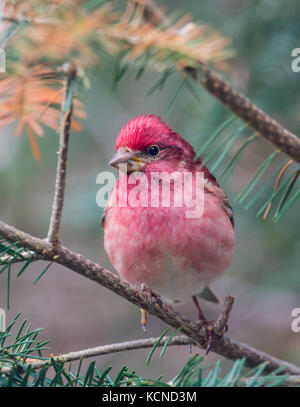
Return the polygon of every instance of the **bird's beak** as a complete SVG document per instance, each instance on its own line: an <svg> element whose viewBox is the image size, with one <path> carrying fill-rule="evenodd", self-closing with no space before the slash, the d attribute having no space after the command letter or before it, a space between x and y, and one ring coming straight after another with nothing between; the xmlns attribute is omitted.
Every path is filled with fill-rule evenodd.
<svg viewBox="0 0 300 407"><path fill-rule="evenodd" d="M121 164L125 166L126 165L127 167L127 171L125 172L129 173L135 171L140 171L143 166L145 162L145 161L141 156L140 152L134 151L126 147L120 147L116 153L110 161L109 164L118 169Z"/></svg>

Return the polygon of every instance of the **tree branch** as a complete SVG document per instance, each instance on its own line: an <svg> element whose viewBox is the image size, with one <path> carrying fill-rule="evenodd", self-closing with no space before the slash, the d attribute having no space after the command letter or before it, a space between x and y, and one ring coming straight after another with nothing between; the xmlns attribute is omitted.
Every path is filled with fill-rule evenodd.
<svg viewBox="0 0 300 407"><path fill-rule="evenodd" d="M240 93L236 91L218 75L205 68L201 82L205 89L219 100L224 105L236 115L248 124L262 136L300 164L300 140L297 136L286 129L262 110L252 103L244 96Z"/></svg>
<svg viewBox="0 0 300 407"><path fill-rule="evenodd" d="M140 349L152 348L159 338L152 338L142 339L100 346L83 350L71 352L51 357L56 361L61 361L68 362L96 356L105 355L124 351ZM176 336L169 342L168 346L172 346L189 345L195 343L191 339L185 336L181 335L182 336ZM40 369L46 365L50 364L50 360L37 360L33 362L27 359L26 364L28 365L30 364L33 369ZM157 346L160 347L164 346L169 339L169 337L163 337ZM12 367L3 367L0 371L2 373L9 373L12 369Z"/></svg>
<svg viewBox="0 0 300 407"><path fill-rule="evenodd" d="M234 301L234 297L230 295L229 295L225 297L224 303L218 318L215 325L214 330L215 335L220 336L222 336L226 330L227 325L230 315Z"/></svg>
<svg viewBox="0 0 300 407"><path fill-rule="evenodd" d="M202 72L201 84L206 90L214 96L224 105L236 115L249 125L262 136L300 164L300 140L297 136L286 129L262 110L252 103L243 95L235 90L218 75L209 70L207 67L203 67ZM146 21L150 21L154 19L157 23L167 24L166 16L156 4L154 0L143 0L145 4L144 17ZM185 70L195 82L198 80L198 69L186 66Z"/></svg>
<svg viewBox="0 0 300 407"><path fill-rule="evenodd" d="M54 199L48 234L47 238L50 243L54 245L59 244L59 231L64 201L64 197L66 177L70 131L73 106L73 92L72 83L76 76L76 67L72 64L68 63L63 66L63 71L66 75L64 86L64 94L62 108L62 117L59 132L59 139L60 141L59 146L57 168Z"/></svg>
<svg viewBox="0 0 300 407"><path fill-rule="evenodd" d="M87 358L116 353L124 351L151 348L156 344L156 347L163 347L169 340L169 336L162 338L158 343L159 337L153 338L141 339L112 344L67 353L50 357L56 362L70 362ZM39 360L32 358L26 358L24 364L25 364L35 370L41 369L45 366L51 366L51 360ZM189 338L183 335L179 335L172 338L168 345L169 346L178 346L195 344L195 342ZM281 387L298 386L300 385L300 375L289 375L280 385ZM242 377L237 384L238 387L247 387L253 381L254 377L250 376L251 377ZM13 366L6 366L1 368L0 369L0 373L4 374L8 374L13 370ZM255 378L255 381L261 382L261 386L268 385L272 381L268 380L265 384L265 378ZM7 357L12 357L12 363L17 363L19 368L24 368L20 365L20 361L8 353ZM227 307L230 308L229 304L233 301L228 298L227 303ZM273 378L278 380L279 376L274 375Z"/></svg>
<svg viewBox="0 0 300 407"><path fill-rule="evenodd" d="M58 263L95 282L109 289L137 306L146 310L148 309L148 297L140 291L133 288L123 281L116 275L104 268L100 265L93 262L81 255L63 246L52 246L45 240L37 238L4 223L0 221L0 235L13 242L17 241L26 248L34 251L39 255L41 259ZM257 366L264 362L267 362L266 371L271 372L280 367L284 367L281 373L287 373L296 375L300 375L300 368L290 363L283 361L243 343L237 342L226 336L222 338L214 341L211 346L211 350L220 355L233 360L245 357L246 361L246 366L251 367ZM171 307L166 304L160 305L154 298L150 313L176 329L181 328L181 332L187 336L203 349L206 349L206 336L204 330L198 331L198 326L181 315L175 312Z"/></svg>

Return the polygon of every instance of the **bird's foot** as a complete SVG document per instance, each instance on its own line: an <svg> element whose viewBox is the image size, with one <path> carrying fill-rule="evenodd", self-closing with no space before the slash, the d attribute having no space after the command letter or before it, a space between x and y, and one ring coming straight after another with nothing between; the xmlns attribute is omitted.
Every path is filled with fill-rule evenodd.
<svg viewBox="0 0 300 407"><path fill-rule="evenodd" d="M144 332L147 332L146 328L147 322L147 315L150 311L151 312L153 302L153 298L156 300L159 306L162 306L162 300L160 296L152 291L152 290L143 283L141 286L141 291L148 296L149 303L148 304L148 310L141 309L141 324Z"/></svg>
<svg viewBox="0 0 300 407"><path fill-rule="evenodd" d="M207 321L201 309L196 296L193 296L192 298L196 306L198 315L198 319L195 323L199 326L197 330L199 333L200 329L204 329L206 334L206 343L207 341L206 350L206 355L209 353L210 349L213 339L217 339L217 340L222 338L225 332L227 332L228 328L227 323L225 326L223 332L219 332L219 325L218 328L218 332L216 332L217 321L215 320Z"/></svg>
<svg viewBox="0 0 300 407"><path fill-rule="evenodd" d="M205 330L206 338L206 355L209 353L210 349L213 339L217 339L215 340L221 339L228 329L228 327L226 324L225 329L221 334L215 332L216 320L211 320L209 321L205 319L203 319L196 321L197 326L198 324L197 332L199 332L201 328Z"/></svg>
<svg viewBox="0 0 300 407"><path fill-rule="evenodd" d="M141 286L141 291L148 296L149 303L147 312L149 312L150 313L152 308L153 298L155 299L160 307L162 306L162 300L160 295L155 293L148 287L143 283Z"/></svg>

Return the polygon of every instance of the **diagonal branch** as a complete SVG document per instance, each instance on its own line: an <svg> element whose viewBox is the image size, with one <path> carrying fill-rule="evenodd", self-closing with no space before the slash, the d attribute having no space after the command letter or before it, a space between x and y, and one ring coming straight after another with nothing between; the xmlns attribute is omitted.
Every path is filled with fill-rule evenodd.
<svg viewBox="0 0 300 407"><path fill-rule="evenodd" d="M123 281L117 276L100 265L91 261L83 256L63 246L52 246L45 240L39 239L2 222L0 222L0 235L13 242L17 241L26 248L35 252L41 259L58 263L93 281L105 287L139 307L148 310L148 296L140 291L133 288ZM296 375L300 375L300 368L290 363L281 360L254 348L246 344L235 341L226 336L212 343L211 350L220 355L233 360L245 357L246 361L246 366L251 367L257 366L264 362L267 362L266 372L271 372L280 367L283 368L282 373L287 373ZM206 336L204 331L198 332L198 326L194 323L174 311L171 307L166 304L160 305L155 299L149 312L159 318L167 324L177 329L181 327L181 332L187 336L202 348L206 349ZM224 304L225 308L229 305Z"/></svg>
<svg viewBox="0 0 300 407"><path fill-rule="evenodd" d="M54 245L59 245L59 231L63 208L67 166L69 141L73 106L73 89L72 85L77 73L75 65L67 63L63 66L63 70L66 75L64 87L64 95L62 107L62 117L59 132L59 144L57 168L54 199L48 234L47 238L50 243Z"/></svg>
<svg viewBox="0 0 300 407"><path fill-rule="evenodd" d="M300 139L294 134L289 131L266 113L248 100L245 96L235 90L218 75L214 73L204 66L202 69L202 74L201 83L204 88L221 102L225 106L250 126L262 136L300 164ZM167 25L168 22L165 15L157 5L154 0L143 0L145 5L144 12L144 17L146 21L155 20L157 24L162 24ZM198 70L194 67L185 66L185 70L195 82L198 80ZM139 1L132 0L137 3Z"/></svg>
<svg viewBox="0 0 300 407"><path fill-rule="evenodd" d="M300 140L297 136L286 129L262 110L252 103L243 95L235 90L218 75L206 69L205 69L202 76L201 82L205 89L219 100L224 105L236 115L248 124L262 136L300 164Z"/></svg>

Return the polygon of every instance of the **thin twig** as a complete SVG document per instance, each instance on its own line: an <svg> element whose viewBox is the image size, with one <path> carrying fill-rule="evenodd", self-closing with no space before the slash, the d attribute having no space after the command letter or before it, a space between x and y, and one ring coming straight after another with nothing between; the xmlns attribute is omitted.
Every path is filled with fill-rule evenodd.
<svg viewBox="0 0 300 407"><path fill-rule="evenodd" d="M62 265L91 280L96 282L114 292L140 308L148 309L149 303L148 296L140 291L133 288L123 281L116 275L100 265L93 262L81 255L63 246L54 247L45 240L39 239L2 222L0 222L0 235L12 242L16 242L28 249L36 252L44 260L55 262ZM271 372L280 367L283 368L282 373L287 373L296 375L300 375L300 368L290 363L283 361L243 343L235 341L226 336L222 338L214 341L211 346L211 351L216 353L229 359L239 359L245 357L247 367L255 367L267 361L266 372ZM150 313L159 318L167 324L177 329L180 328L182 333L191 339L202 348L206 349L206 337L203 331L198 332L198 325L192 322L174 311L171 307L166 304L160 305L154 298Z"/></svg>
<svg viewBox="0 0 300 407"><path fill-rule="evenodd" d="M76 67L72 64L64 64L63 71L65 72L66 76L64 87L64 95L62 107L62 117L59 132L59 139L60 141L59 146L57 168L54 199L48 234L47 238L50 243L54 245L59 245L59 231L63 208L67 166L69 141L73 106L73 90L71 85L76 76Z"/></svg>
<svg viewBox="0 0 300 407"><path fill-rule="evenodd" d="M159 338L149 338L145 339L142 339L100 346L83 350L71 352L52 357L55 361L59 361L68 362L96 356L105 355L125 351L131 350L151 348L155 345ZM167 346L191 345L195 343L191 339L183 335L173 337ZM39 369L51 363L50 360L46 360L31 362L27 360L26 363L28 365L30 364L33 369ZM157 345L162 348L169 339L169 337L163 337ZM0 371L2 373L9 373L12 369L12 367L3 367Z"/></svg>
<svg viewBox="0 0 300 407"><path fill-rule="evenodd" d="M221 311L214 327L214 331L215 335L220 336L222 336L226 330L227 325L230 315L234 301L234 297L228 294L225 298Z"/></svg>

